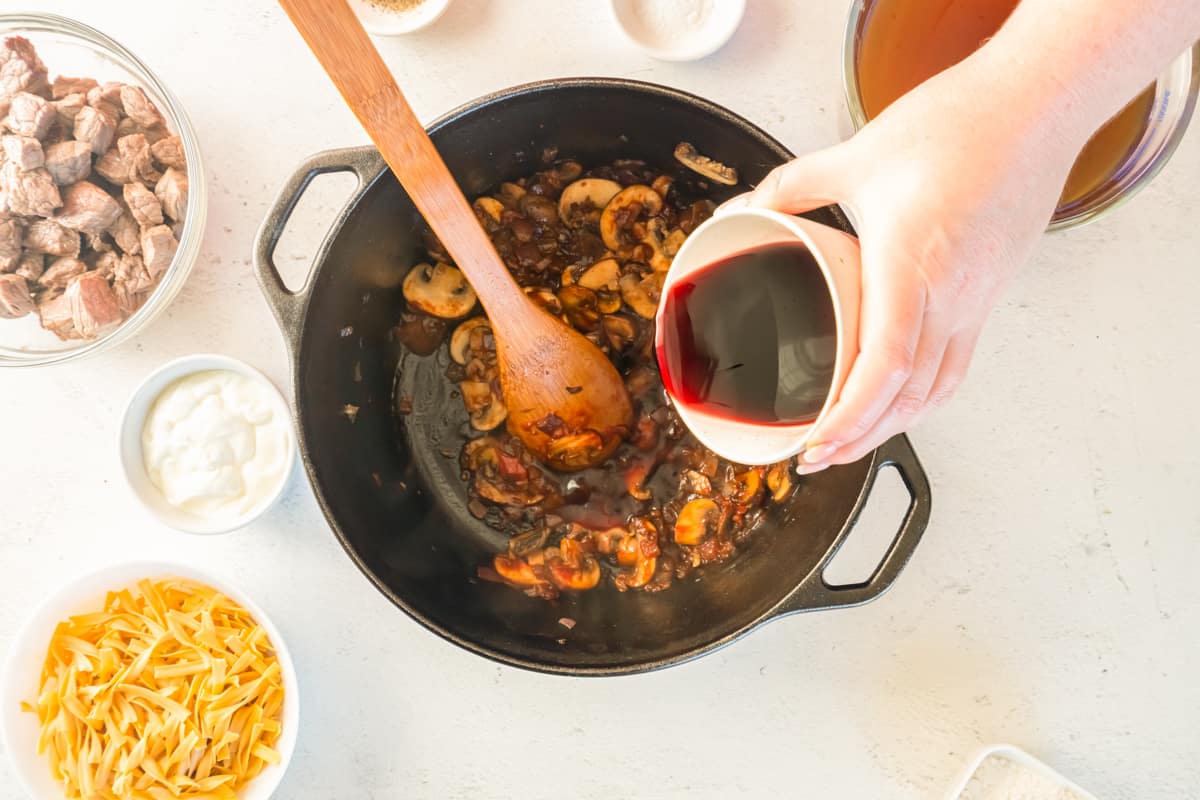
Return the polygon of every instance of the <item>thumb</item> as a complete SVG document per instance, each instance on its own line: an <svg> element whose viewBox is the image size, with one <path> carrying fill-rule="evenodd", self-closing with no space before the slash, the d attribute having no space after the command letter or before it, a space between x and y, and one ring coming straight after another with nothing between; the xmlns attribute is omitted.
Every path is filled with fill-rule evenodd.
<svg viewBox="0 0 1200 800"><path fill-rule="evenodd" d="M745 205L749 207L766 208L790 214L800 213L836 203L843 199L842 195L846 170L842 145L837 145L801 156L772 170L748 196Z"/></svg>

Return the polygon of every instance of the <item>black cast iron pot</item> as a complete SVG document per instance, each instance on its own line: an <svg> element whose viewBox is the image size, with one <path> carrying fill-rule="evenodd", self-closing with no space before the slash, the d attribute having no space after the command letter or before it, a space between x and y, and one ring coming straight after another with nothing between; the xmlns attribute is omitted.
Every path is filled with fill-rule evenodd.
<svg viewBox="0 0 1200 800"><path fill-rule="evenodd" d="M675 664L714 650L766 622L791 613L856 605L876 598L892 584L916 547L928 521L930 497L927 479L907 439L898 436L861 462L810 476L733 561L701 570L661 594L619 593L609 586L549 603L476 578L476 568L504 548L504 538L467 513L456 459L466 416L444 377L445 353L418 359L392 343L389 331L402 307L401 278L423 252L420 217L373 147L322 152L304 163L287 183L259 233L254 259L260 282L284 333L292 358L299 441L303 462L327 521L353 561L389 600L432 631L469 650L507 664L553 673L597 676L637 672ZM534 83L482 98L440 119L428 129L468 198L536 170L545 147L594 166L625 157L645 159L660 169L674 170L673 149L681 139L739 170L744 184L753 185L791 154L761 130L719 106L676 90L624 80L578 79ZM272 262L273 249L298 199L315 175L343 171L353 172L361 182L317 253L313 274L300 292L286 290ZM912 497L907 514L873 576L860 585L832 587L822 579L823 569L852 530L880 468L896 466ZM849 228L840 214L828 208L810 215L821 222ZM397 416L392 408L395 394L412 396L413 412ZM566 616L578 623L569 631L558 621ZM718 202L741 188L714 194Z"/></svg>

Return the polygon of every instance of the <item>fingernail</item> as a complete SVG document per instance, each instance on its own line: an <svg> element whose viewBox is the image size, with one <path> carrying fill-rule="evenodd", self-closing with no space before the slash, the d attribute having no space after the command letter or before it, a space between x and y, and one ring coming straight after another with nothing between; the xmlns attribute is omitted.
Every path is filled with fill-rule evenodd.
<svg viewBox="0 0 1200 800"><path fill-rule="evenodd" d="M827 442L808 447L803 454L803 460L809 464L818 464L829 460L840 446L840 442Z"/></svg>
<svg viewBox="0 0 1200 800"><path fill-rule="evenodd" d="M798 463L795 468L796 474L803 476L813 474L827 469L830 465L825 463L814 464Z"/></svg>

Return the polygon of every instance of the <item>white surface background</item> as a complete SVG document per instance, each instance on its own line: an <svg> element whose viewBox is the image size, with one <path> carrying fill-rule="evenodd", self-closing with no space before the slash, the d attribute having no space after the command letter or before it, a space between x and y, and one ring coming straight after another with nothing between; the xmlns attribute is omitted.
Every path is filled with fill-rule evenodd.
<svg viewBox="0 0 1200 800"><path fill-rule="evenodd" d="M182 295L152 327L115 352L68 367L0 374L4 434L0 452L0 648L5 649L30 606L70 575L119 558L180 558L230 577L267 608L289 641L302 681L304 729L280 798L821 797L938 798L978 745L1006 739L1031 750L1104 798L1195 797L1200 785L1200 583L1194 577L1200 558L1200 419L1195 412L1200 340L1200 132L1194 129L1169 167L1132 205L1082 231L1050 237L992 317L969 380L953 405L914 436L934 487L934 519L915 557L891 593L865 608L784 619L699 662L643 677L586 681L549 678L500 667L445 644L397 611L361 577L331 536L304 480L297 477L282 505L252 527L222 538L193 538L158 528L121 483L115 441L124 401L143 375L172 356L205 350L242 357L289 386L284 347L249 269L251 239L277 189L303 156L367 140L280 11L266 0L139 3L43 0L31 4L97 25L141 55L179 95L196 124L210 176L209 222L203 255ZM419 114L427 120L480 94L532 79L589 74L637 77L695 91L753 119L798 152L834 142L845 128L839 69L845 1L752 0L743 26L724 50L699 64L669 65L648 60L618 38L601 2L455 0L444 19L422 34L380 43ZM7 764L0 760L0 798L18 797Z"/></svg>

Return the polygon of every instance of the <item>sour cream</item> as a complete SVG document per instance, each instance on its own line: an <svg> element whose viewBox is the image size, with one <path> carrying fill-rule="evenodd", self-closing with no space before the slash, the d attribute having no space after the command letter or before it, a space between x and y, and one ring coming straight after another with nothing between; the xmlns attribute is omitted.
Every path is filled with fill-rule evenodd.
<svg viewBox="0 0 1200 800"><path fill-rule="evenodd" d="M290 430L288 416L276 393L262 382L230 370L208 370L187 375L168 385L156 398L146 418L141 435L143 462L148 479L162 494L167 503L190 514L210 520L232 520L255 509L275 496L286 477L290 452Z"/></svg>

